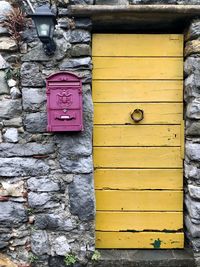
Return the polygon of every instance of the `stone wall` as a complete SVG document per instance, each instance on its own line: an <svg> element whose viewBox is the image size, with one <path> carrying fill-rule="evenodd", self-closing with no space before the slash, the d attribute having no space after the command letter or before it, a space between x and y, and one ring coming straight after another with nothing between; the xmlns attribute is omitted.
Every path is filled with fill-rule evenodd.
<svg viewBox="0 0 200 267"><path fill-rule="evenodd" d="M74 19L67 16L69 4L178 4L200 4L200 0L165 0L95 0L58 0L58 23L54 37L57 47L55 55L50 58L45 55L41 44L38 40L33 26L28 26L22 33L22 40L17 44L11 37L5 27L0 24L0 247L2 254L8 255L15 264L9 266L64 267L65 256L71 254L77 258L77 266L83 266L87 264L95 250L94 230L95 226L94 221L95 207L93 181L92 141L93 109L91 94L92 65L91 58L91 37L92 23L89 18ZM186 181L185 190L187 210L185 214L186 218L187 237L196 252L200 251L200 116L200 75L200 46L199 42L200 34L200 20L194 20L186 33L185 92L186 112L186 150L185 171ZM81 133L63 133L57 134L47 133L46 99L45 78L49 75L61 70L70 71L82 78L83 83L84 113L84 125L85 131ZM9 12L12 8L8 2L0 0L0 22L5 20L5 13ZM22 1L9 1L13 4L19 4L25 10L29 10L28 6ZM38 1L32 0L34 6L46 3L45 0ZM4 258L0 254L0 265L4 263Z"/></svg>

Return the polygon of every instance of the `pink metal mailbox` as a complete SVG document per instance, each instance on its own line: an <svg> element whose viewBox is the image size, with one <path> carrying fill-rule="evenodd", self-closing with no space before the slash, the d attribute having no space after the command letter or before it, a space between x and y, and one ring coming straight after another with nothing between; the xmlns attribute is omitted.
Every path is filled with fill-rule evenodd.
<svg viewBox="0 0 200 267"><path fill-rule="evenodd" d="M50 132L56 132L77 131L83 131L83 122L82 99L82 83L79 77L71 73L65 72L60 72L50 76L46 79L47 85L47 101L48 123L47 130Z"/></svg>

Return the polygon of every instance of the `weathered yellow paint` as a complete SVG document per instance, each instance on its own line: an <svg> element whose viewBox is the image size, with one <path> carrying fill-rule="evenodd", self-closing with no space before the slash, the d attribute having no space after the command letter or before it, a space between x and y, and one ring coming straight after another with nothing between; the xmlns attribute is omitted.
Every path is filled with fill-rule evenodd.
<svg viewBox="0 0 200 267"><path fill-rule="evenodd" d="M96 231L96 248L114 248L112 249L119 248L141 248L148 249L157 248L162 249L183 248L184 246L184 235L182 232L174 233L152 232L142 232L138 233L126 232L102 232Z"/></svg>
<svg viewBox="0 0 200 267"><path fill-rule="evenodd" d="M152 231L164 231L179 230L183 228L183 219L182 212L142 212L112 212L98 211L96 214L96 230L99 231L143 231L149 229Z"/></svg>
<svg viewBox="0 0 200 267"><path fill-rule="evenodd" d="M92 52L93 56L99 56L103 57L108 56L116 57L123 56L127 57L134 56L176 56L183 57L183 35L173 34L174 35L166 34L151 34L153 35L145 34L135 34L137 35L131 34L93 34L93 43Z"/></svg>
<svg viewBox="0 0 200 267"><path fill-rule="evenodd" d="M93 79L99 79L103 80L122 79L128 80L133 79L137 80L142 79L173 79L171 80L178 79L183 79L183 59L181 58L130 58L100 57L93 57Z"/></svg>
<svg viewBox="0 0 200 267"><path fill-rule="evenodd" d="M127 190L96 190L96 207L97 211L183 211L183 200L182 202L183 192L181 191L166 191L142 190L144 191L137 190L133 191Z"/></svg>
<svg viewBox="0 0 200 267"><path fill-rule="evenodd" d="M184 234L179 230L183 228L183 166L184 146L183 103L183 35L157 34L150 35L118 34L94 34L93 39L93 89L94 111L94 134L93 138L94 152L96 203L97 210L96 221L96 248L184 248ZM144 113L144 118L141 122L137 123L132 120L130 115L136 109L142 109ZM175 233L166 233L165 231L178 231Z"/></svg>
<svg viewBox="0 0 200 267"><path fill-rule="evenodd" d="M181 103L124 103L94 103L94 124L138 124L136 125L145 124L181 124L183 116L183 104ZM132 120L130 114L136 109L142 109L144 112L144 119L138 123L136 123Z"/></svg>
<svg viewBox="0 0 200 267"><path fill-rule="evenodd" d="M94 163L95 167L99 167L106 168L104 167L119 168L182 168L182 160L180 156L180 147L94 147Z"/></svg>
<svg viewBox="0 0 200 267"><path fill-rule="evenodd" d="M93 138L94 138L93 142L94 146L181 146L180 137L180 125L130 125L118 126L94 126L94 134Z"/></svg>
<svg viewBox="0 0 200 267"><path fill-rule="evenodd" d="M135 189L171 189L176 190L174 189L179 189L179 190L183 188L183 169L95 169L95 189L130 189L128 190Z"/></svg>
<svg viewBox="0 0 200 267"><path fill-rule="evenodd" d="M167 80L147 81L148 80L142 81L120 80L121 81L111 80L102 81L100 80L93 80L93 101L96 102L183 102L183 81L176 80L168 81Z"/></svg>

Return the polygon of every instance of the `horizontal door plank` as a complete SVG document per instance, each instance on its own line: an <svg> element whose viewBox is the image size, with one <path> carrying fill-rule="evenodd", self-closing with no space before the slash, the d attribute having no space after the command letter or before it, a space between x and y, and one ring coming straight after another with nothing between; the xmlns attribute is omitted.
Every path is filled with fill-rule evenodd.
<svg viewBox="0 0 200 267"><path fill-rule="evenodd" d="M113 249L118 248L124 248L131 249L142 248L147 249L151 248L152 249L157 248L161 249L184 248L184 234L182 233L170 233L148 232L139 233L123 232L100 232L96 231L96 248L102 248L106 249L113 248Z"/></svg>
<svg viewBox="0 0 200 267"><path fill-rule="evenodd" d="M96 207L97 211L183 211L183 191L157 191L151 190L135 191L113 190L96 190Z"/></svg>
<svg viewBox="0 0 200 267"><path fill-rule="evenodd" d="M127 125L123 126L119 126L114 125L114 126L94 126L93 145L96 146L181 146L180 135L180 125L133 125L129 126Z"/></svg>
<svg viewBox="0 0 200 267"><path fill-rule="evenodd" d="M143 124L180 124L182 120L183 108L183 103L137 103L139 104L133 103L94 103L94 124L138 124L136 125ZM144 119L138 123L134 122L131 117L131 113L136 109L142 109L144 113Z"/></svg>
<svg viewBox="0 0 200 267"><path fill-rule="evenodd" d="M183 35L173 34L174 35L166 34L150 34L152 35L144 34L136 34L138 35L132 34L93 34L93 47L92 52L93 56L111 56L115 57L118 56L183 56Z"/></svg>
<svg viewBox="0 0 200 267"><path fill-rule="evenodd" d="M94 147L94 165L95 167L127 168L182 168L182 162L180 150L180 147L135 147L131 148L125 147Z"/></svg>
<svg viewBox="0 0 200 267"><path fill-rule="evenodd" d="M183 58L125 58L103 57L93 57L93 79L109 80L116 79L124 79L128 80L133 79L168 79L170 80L183 79Z"/></svg>
<svg viewBox="0 0 200 267"><path fill-rule="evenodd" d="M170 231L175 231L179 230L183 228L183 212L104 212L98 211L96 214L96 230L99 231L143 231L147 230L156 231L156 230L161 231L167 230Z"/></svg>
<svg viewBox="0 0 200 267"><path fill-rule="evenodd" d="M95 188L98 189L126 189L124 190L131 189L174 189L172 190L178 189L182 189L183 185L183 169L95 169Z"/></svg>
<svg viewBox="0 0 200 267"><path fill-rule="evenodd" d="M164 81L166 80L161 81L157 80L158 81L129 81L131 80L126 81L122 80L120 81L110 80L102 81L95 80L93 83L93 101L96 102L183 102L183 81L178 81L174 80L170 81Z"/></svg>

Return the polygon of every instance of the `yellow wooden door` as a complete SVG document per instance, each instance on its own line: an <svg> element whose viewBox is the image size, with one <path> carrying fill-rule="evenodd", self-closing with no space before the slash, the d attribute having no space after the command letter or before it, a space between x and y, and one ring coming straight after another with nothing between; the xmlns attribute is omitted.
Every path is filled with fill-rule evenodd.
<svg viewBox="0 0 200 267"><path fill-rule="evenodd" d="M165 35L104 34L94 34L93 39L93 90L94 112L94 131L93 142L95 173L96 207L96 248L184 248L183 221L183 156L184 152L183 113L183 35ZM141 117L142 121L136 122L137 116Z"/></svg>

